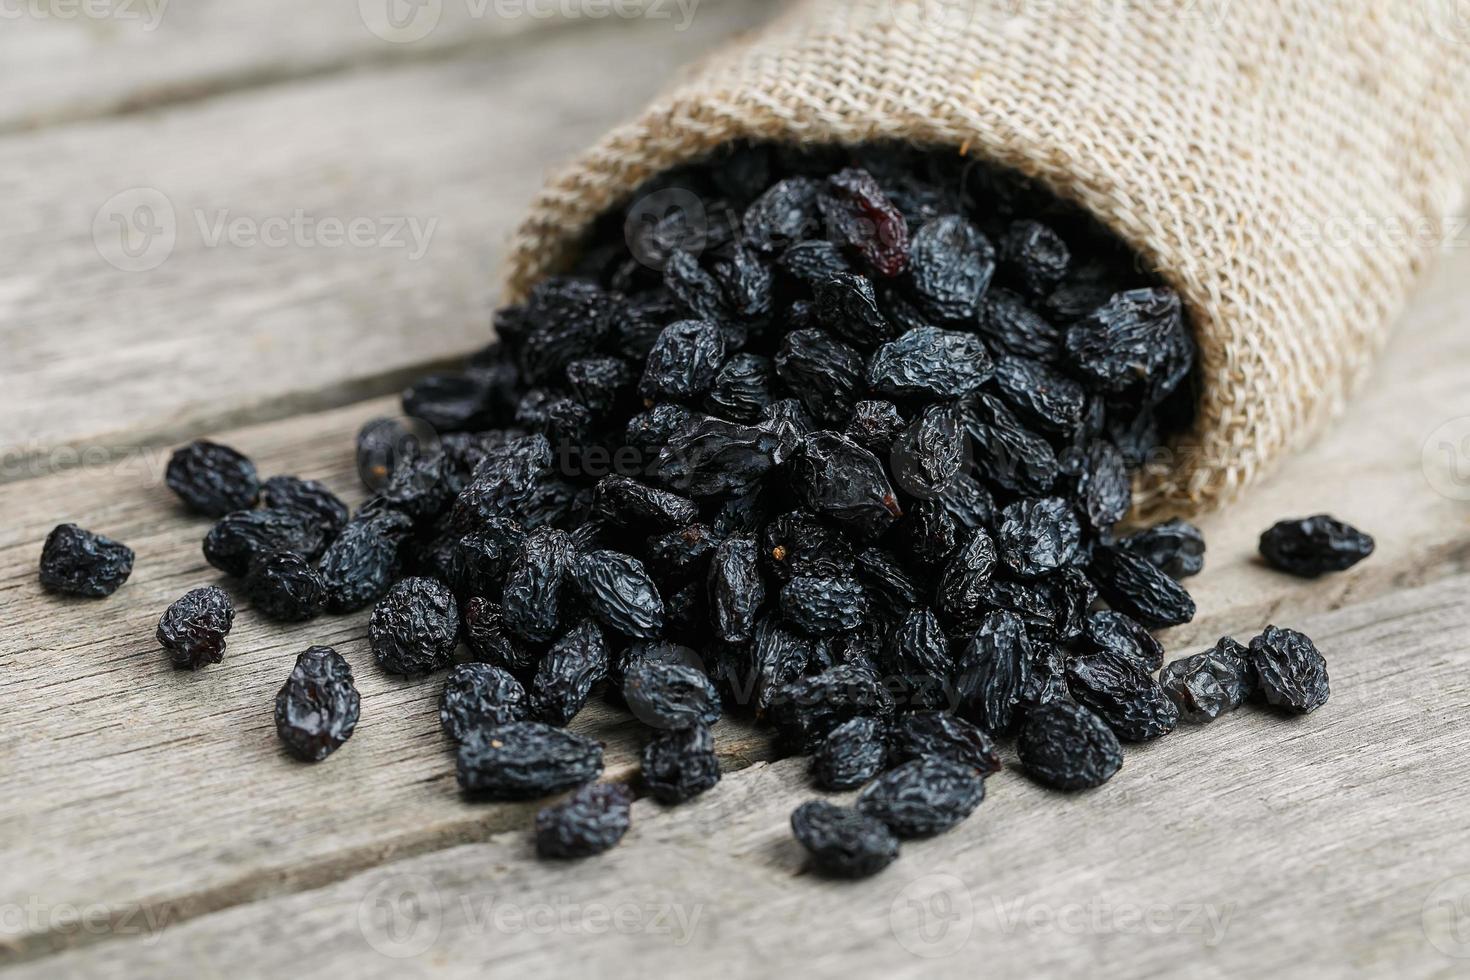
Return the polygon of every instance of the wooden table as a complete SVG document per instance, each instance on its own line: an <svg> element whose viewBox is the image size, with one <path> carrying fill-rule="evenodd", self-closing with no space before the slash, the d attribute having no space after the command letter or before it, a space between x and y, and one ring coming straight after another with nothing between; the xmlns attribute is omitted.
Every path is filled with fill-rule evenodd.
<svg viewBox="0 0 1470 980"><path fill-rule="evenodd" d="M370 664L362 614L287 628L240 615L224 665L195 674L171 671L152 638L159 612L187 588L217 580L198 550L207 522L183 516L160 480L169 445L209 433L253 455L263 471L319 478L356 503L351 436L409 378L486 342L496 265L516 215L548 168L638 106L681 63L769 13L771 3L705 0L683 30L674 19L563 23L475 16L483 6L444 2L437 25L417 42L388 43L363 26L354 3L176 1L150 29L144 4L102 21L23 14L0 34L0 178L7 222L0 244L0 448L0 959L16 976L462 973L549 974L774 973L1231 975L1264 970L1453 976L1470 970L1470 834L1466 834L1466 706L1470 701L1470 255L1458 243L1405 317L1375 377L1334 428L1227 512L1208 517L1209 569L1193 583L1202 617L1166 638L1175 656L1274 622L1311 632L1330 658L1333 700L1312 717L1290 721L1252 709L1129 751L1124 771L1104 788L1074 799L1041 791L1012 771L995 776L977 816L942 838L905 845L902 861L874 880L841 886L805 874L786 819L811 791L802 759L779 759L763 733L728 721L718 728L725 779L699 802L672 810L641 800L621 848L570 866L534 861L526 832L533 807L465 804L435 714L436 682L390 679ZM356 665L364 720L348 747L321 766L294 765L278 748L269 710L297 652L312 642L333 644ZM1378 534L1379 554L1349 573L1313 583L1281 578L1253 561L1254 536L1277 518L1329 510ZM109 602L61 601L42 594L34 570L44 534L67 519L121 538L138 551L134 578ZM632 774L638 734L629 717L597 705L573 726L607 741L610 777ZM121 253L114 219L135 220L173 216L172 244ZM322 219L367 219L368 242L334 247Z"/></svg>

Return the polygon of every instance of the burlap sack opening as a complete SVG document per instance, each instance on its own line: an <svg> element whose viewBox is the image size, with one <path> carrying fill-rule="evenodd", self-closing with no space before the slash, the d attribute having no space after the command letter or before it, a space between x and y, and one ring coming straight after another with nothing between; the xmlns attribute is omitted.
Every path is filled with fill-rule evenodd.
<svg viewBox="0 0 1470 980"><path fill-rule="evenodd" d="M546 185L514 240L506 292L519 299L537 279L566 265L591 222L654 174L738 139L849 144L888 138L951 146L1021 172L1093 212L1182 295L1199 341L1202 390L1196 426L1140 477L1140 511L1189 513L1228 502L1284 454L1322 428L1366 374L1392 322L1459 210L1470 146L1470 27L1456 19L1456 0L799 0L775 22L700 64L634 121L615 130Z"/></svg>

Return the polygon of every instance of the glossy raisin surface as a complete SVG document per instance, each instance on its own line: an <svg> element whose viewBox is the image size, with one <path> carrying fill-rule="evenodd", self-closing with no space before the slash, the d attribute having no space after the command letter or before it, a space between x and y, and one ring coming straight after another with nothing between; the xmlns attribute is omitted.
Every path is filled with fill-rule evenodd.
<svg viewBox="0 0 1470 980"><path fill-rule="evenodd" d="M274 716L278 735L289 752L306 761L320 761L338 749L351 737L359 720L360 698L353 681L352 671L346 660L331 647L313 646L299 655L291 674L278 693L275 703Z"/></svg>
<svg viewBox="0 0 1470 980"><path fill-rule="evenodd" d="M50 532L43 546L39 574L41 584L48 592L91 598L102 598L110 595L126 582L133 569L134 551L121 543L69 523L59 525Z"/></svg>
<svg viewBox="0 0 1470 980"><path fill-rule="evenodd" d="M215 585L192 589L170 605L160 619L155 637L168 653L169 658L175 667L193 670L222 661L226 645L226 638L233 626L234 610L229 595Z"/></svg>

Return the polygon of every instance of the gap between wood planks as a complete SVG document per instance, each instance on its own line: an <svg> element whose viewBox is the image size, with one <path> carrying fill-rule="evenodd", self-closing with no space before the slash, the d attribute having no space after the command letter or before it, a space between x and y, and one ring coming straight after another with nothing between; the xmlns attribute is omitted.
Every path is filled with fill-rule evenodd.
<svg viewBox="0 0 1470 980"><path fill-rule="evenodd" d="M0 635L7 723L26 737L0 741L0 759L15 776L0 806L0 859L14 884L53 903L94 903L186 917L342 878L389 857L407 856L524 824L528 810L469 807L459 801L432 708L434 684L397 682L376 671L361 639L362 616L285 628L239 616L225 665L193 676L168 671L150 636L158 613L184 589L213 579L197 548L208 522L183 516L160 482L164 452L0 488L0 597L16 621L31 625ZM1459 328L1470 305L1462 256L1448 266L1411 312L1373 381L1339 426L1234 507L1202 521L1210 548L1205 575L1190 581L1202 619L1165 637L1172 656L1190 652L1228 630L1247 638L1269 620L1296 627L1309 612L1361 601L1463 570L1470 547L1470 502L1434 490L1455 474L1428 470L1422 447L1441 423L1470 416L1470 395L1459 367L1470 360L1470 336ZM267 705L299 648L320 641L336 643L356 665L365 721L349 745L321 768L284 766L269 723ZM352 435L365 418L395 410L384 400L222 435L257 460L264 474L291 472L324 480L353 500L361 497L352 462ZM1380 536L1378 554L1345 575L1305 583L1267 571L1254 560L1255 534L1280 516L1331 509ZM107 603L61 603L42 595L35 581L35 559L46 531L69 518L133 543L140 556L133 580ZM635 736L623 715L594 705L576 725L608 740L610 773L625 776L634 764ZM751 729L722 724L717 744L726 760L770 758L769 741ZM29 959L90 937L46 929L13 938L16 953Z"/></svg>
<svg viewBox="0 0 1470 980"><path fill-rule="evenodd" d="M0 180L11 221L0 245L0 344L9 374L0 401L0 482L58 470L111 447L145 447L384 393L428 368L462 356L489 342L497 270L505 245L548 168L584 147L655 94L676 68L754 22L775 5L761 2L712 4L684 33L642 22L606 30L557 30L495 55L400 65L392 71L352 72L175 107L168 111L0 138ZM119 228L143 214L152 218L141 256L123 253ZM326 224L367 228L366 238L327 238Z"/></svg>
<svg viewBox="0 0 1470 980"><path fill-rule="evenodd" d="M1470 894L1470 838L1465 837L1457 787L1466 732L1453 723L1470 692L1468 578L1457 578L1302 621L1328 652L1334 695L1315 715L1294 719L1251 705L1206 727L1187 726L1155 744L1129 747L1124 768L1108 785L1082 794L1050 793L1010 769L988 779L987 799L966 822L936 839L906 842L896 865L865 882L831 882L810 874L786 824L792 807L817 795L800 759L758 765L729 776L702 798L673 810L636 802L632 830L616 850L579 863L537 861L526 829L490 836L482 843L384 864L325 887L272 897L186 922L158 918L134 923L135 934L95 948L66 952L18 971L21 976L191 975L249 961L262 974L350 969L354 976L449 974L579 975L583 970L619 978L694 971L767 976L796 962L819 968L818 975L971 975L978 960L995 976L1074 975L1125 965L1128 976L1173 976L1182 962L1206 976L1373 968L1393 976L1449 972L1458 937L1433 896ZM629 926L611 927L617 909L645 911Z"/></svg>

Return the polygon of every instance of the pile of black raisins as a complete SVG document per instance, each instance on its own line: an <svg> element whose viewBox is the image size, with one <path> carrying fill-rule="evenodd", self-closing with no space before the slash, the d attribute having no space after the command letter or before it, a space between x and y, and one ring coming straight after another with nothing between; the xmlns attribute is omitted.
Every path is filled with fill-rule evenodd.
<svg viewBox="0 0 1470 980"><path fill-rule="evenodd" d="M602 745L564 729L599 691L647 727L641 785L666 805L690 800L720 780L711 726L727 712L770 724L790 751L808 754L821 789L861 789L852 808L809 802L792 815L793 832L825 873L871 875L897 857L900 840L945 832L981 804L985 778L1002 767L995 741L1013 737L1023 768L1039 782L1068 791L1100 786L1123 765L1122 743L1158 739L1183 721L1207 722L1253 698L1302 714L1327 700L1326 664L1306 636L1272 627L1245 648L1231 641L1167 666L1151 630L1190 622L1196 605L1179 581L1202 570L1205 543L1196 528L1179 520L1123 535L1135 473L1193 413L1196 350L1179 301L1086 217L1024 182L949 153L890 146L806 151L744 145L656 179L594 229L578 264L494 317L498 340L458 371L426 377L403 394L405 420L375 419L359 433L357 463L372 495L354 514L321 485L286 476L260 482L251 462L229 448L199 441L176 452L166 482L192 510L217 519L203 551L262 615L285 622L373 607L367 638L380 669L402 676L448 672L439 709L466 796L511 801L579 790L536 819L537 847L547 857L583 857L615 845L629 827L629 791L601 784ZM304 653L275 703L278 731L292 754L319 761L351 736L360 706L345 659L317 646ZM1267 561L1303 576L1343 569L1372 550L1372 540L1325 517L1276 527L1261 542ZM221 588L192 590L165 613L157 637L180 668L218 663L235 613ZM48 543L42 581L65 591L103 595L127 576L132 553L66 525Z"/></svg>

